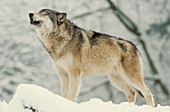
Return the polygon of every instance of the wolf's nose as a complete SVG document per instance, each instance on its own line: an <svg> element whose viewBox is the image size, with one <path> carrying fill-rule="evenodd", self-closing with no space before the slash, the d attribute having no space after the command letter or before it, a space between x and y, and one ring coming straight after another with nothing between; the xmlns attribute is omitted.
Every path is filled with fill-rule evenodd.
<svg viewBox="0 0 170 112"><path fill-rule="evenodd" d="M29 13L29 15L31 18L34 14L33 13Z"/></svg>
<svg viewBox="0 0 170 112"><path fill-rule="evenodd" d="M32 18L34 14L33 13L29 13L30 20L33 21L33 18Z"/></svg>

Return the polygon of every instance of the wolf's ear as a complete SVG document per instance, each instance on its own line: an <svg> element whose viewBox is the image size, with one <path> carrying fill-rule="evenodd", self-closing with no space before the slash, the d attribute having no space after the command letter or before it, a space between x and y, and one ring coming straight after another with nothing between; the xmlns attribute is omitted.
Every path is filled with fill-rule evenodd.
<svg viewBox="0 0 170 112"><path fill-rule="evenodd" d="M65 13L57 13L57 24L60 25L65 22L67 14Z"/></svg>

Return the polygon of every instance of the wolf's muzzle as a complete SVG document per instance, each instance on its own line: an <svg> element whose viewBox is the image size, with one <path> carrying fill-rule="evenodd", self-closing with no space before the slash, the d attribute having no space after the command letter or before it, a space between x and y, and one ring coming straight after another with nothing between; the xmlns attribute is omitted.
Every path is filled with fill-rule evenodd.
<svg viewBox="0 0 170 112"><path fill-rule="evenodd" d="M33 13L29 13L30 23L30 24L37 25L41 22L39 21L34 21L33 18L34 14Z"/></svg>

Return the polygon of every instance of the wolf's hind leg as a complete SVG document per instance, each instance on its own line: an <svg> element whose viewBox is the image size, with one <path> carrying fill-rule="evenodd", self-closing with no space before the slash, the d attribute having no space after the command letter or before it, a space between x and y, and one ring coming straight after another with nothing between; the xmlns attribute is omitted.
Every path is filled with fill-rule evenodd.
<svg viewBox="0 0 170 112"><path fill-rule="evenodd" d="M135 104L136 96L136 92L132 89L134 88L131 88L129 84L123 79L122 78L120 75L109 74L108 76L111 82L115 87L124 92L128 100L128 102L134 102Z"/></svg>
<svg viewBox="0 0 170 112"><path fill-rule="evenodd" d="M154 107L154 100L152 95L150 91L145 84L144 81L143 77L140 75L137 76L139 77L133 80L133 78L131 78L132 82L131 80L131 85L137 89L142 93L145 98L146 101L148 105L150 105Z"/></svg>

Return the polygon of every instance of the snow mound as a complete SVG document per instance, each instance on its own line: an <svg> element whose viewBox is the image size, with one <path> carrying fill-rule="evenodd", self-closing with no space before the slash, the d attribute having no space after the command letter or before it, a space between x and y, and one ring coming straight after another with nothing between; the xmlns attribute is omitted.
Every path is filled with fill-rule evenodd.
<svg viewBox="0 0 170 112"><path fill-rule="evenodd" d="M138 106L133 103L129 103L125 102L120 104L114 104L111 102L104 102L99 99L93 99L87 102L79 103L81 104L75 103L64 98L51 92L46 89L35 85L26 84L22 84L20 85L19 85L15 94L12 100L11 100L8 105L5 101L1 102L0 103L0 112L170 112L170 107L168 106L162 106L158 105L158 106L154 108L148 105Z"/></svg>

